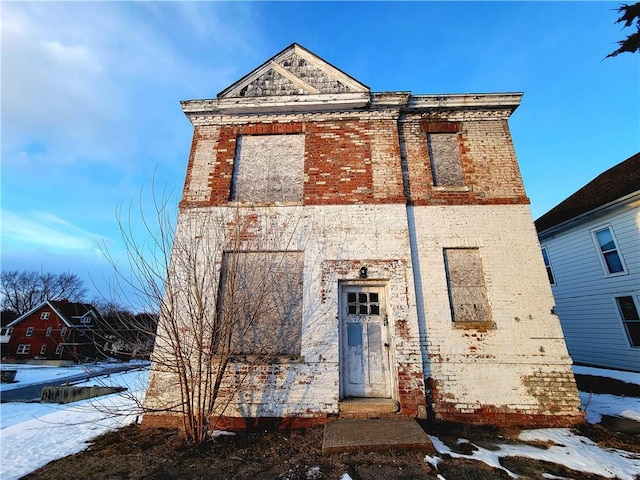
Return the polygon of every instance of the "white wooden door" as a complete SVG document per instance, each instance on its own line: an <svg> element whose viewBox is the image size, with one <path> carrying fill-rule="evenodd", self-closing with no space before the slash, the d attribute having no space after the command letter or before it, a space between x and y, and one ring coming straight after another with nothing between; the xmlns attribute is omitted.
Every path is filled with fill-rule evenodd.
<svg viewBox="0 0 640 480"><path fill-rule="evenodd" d="M353 286L342 287L341 312L342 332L341 336L342 350L342 363L341 368L343 397L375 397L390 398L389 376L389 354L388 333L385 300L383 287Z"/></svg>

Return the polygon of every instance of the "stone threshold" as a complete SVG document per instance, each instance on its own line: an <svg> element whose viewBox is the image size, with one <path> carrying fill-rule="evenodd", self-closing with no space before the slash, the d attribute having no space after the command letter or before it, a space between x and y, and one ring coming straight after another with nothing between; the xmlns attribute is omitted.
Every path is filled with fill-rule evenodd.
<svg viewBox="0 0 640 480"><path fill-rule="evenodd" d="M340 415L364 415L374 417L378 415L393 414L399 412L400 408L399 402L389 398L347 398L339 401L339 409Z"/></svg>

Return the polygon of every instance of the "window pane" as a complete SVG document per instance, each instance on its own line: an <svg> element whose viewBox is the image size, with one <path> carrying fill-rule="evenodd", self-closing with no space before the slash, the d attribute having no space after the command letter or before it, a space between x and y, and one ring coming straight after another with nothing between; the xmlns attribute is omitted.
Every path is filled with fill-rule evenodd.
<svg viewBox="0 0 640 480"><path fill-rule="evenodd" d="M620 309L620 311L624 320L640 320L635 304L631 296L626 296L624 297L619 297L616 299Z"/></svg>
<svg viewBox="0 0 640 480"><path fill-rule="evenodd" d="M366 305L361 305L363 304L359 305L359 313L362 315L367 315L368 313L368 306Z"/></svg>
<svg viewBox="0 0 640 480"><path fill-rule="evenodd" d="M605 259L609 273L615 273L624 271L621 261L617 252L615 250L604 254Z"/></svg>
<svg viewBox="0 0 640 480"><path fill-rule="evenodd" d="M555 284L555 280L551 269L550 267L546 267L546 269L548 277L550 284Z"/></svg>
<svg viewBox="0 0 640 480"><path fill-rule="evenodd" d="M357 306L355 305L348 305L348 314L357 314Z"/></svg>
<svg viewBox="0 0 640 480"><path fill-rule="evenodd" d="M357 297L355 292L348 292L348 302L350 303L354 303L357 301Z"/></svg>
<svg viewBox="0 0 640 480"><path fill-rule="evenodd" d="M372 315L379 315L380 311L379 309L379 305L370 305L370 311Z"/></svg>
<svg viewBox="0 0 640 480"><path fill-rule="evenodd" d="M367 293L359 293L359 302L362 303L368 303L368 298Z"/></svg>
<svg viewBox="0 0 640 480"><path fill-rule="evenodd" d="M549 266L550 264L548 256L546 249L547 248L543 248L542 250L542 254L544 261L545 266Z"/></svg>
<svg viewBox="0 0 640 480"><path fill-rule="evenodd" d="M615 244L613 238L609 229L607 228L596 233L602 251L606 251L615 249Z"/></svg>
<svg viewBox="0 0 640 480"><path fill-rule="evenodd" d="M626 326L630 341L632 346L640 346L640 322L629 322L625 323L625 327Z"/></svg>
<svg viewBox="0 0 640 480"><path fill-rule="evenodd" d="M379 297L378 293L373 293L373 292L369 294L370 303L371 302L375 303L379 302Z"/></svg>

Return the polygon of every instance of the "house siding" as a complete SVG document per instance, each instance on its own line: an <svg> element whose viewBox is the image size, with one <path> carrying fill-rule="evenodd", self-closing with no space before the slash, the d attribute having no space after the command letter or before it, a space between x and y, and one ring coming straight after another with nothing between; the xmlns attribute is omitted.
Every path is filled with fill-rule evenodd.
<svg viewBox="0 0 640 480"><path fill-rule="evenodd" d="M640 372L640 347L631 347L614 298L618 296L635 295L636 302L640 300L640 228L640 201L636 200L613 209L563 230L548 238L543 238L541 243L548 251L556 282L552 288L556 303L556 311L561 321L569 351L574 361L578 363ZM605 275L599 257L599 252L591 234L593 230L607 225L612 227L626 270L625 274Z"/></svg>

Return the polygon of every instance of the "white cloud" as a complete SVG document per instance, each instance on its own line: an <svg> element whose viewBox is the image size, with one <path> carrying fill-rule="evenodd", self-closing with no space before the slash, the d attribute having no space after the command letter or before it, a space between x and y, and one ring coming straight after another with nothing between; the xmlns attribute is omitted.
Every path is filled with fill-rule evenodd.
<svg viewBox="0 0 640 480"><path fill-rule="evenodd" d="M84 230L71 224L63 219L53 214L45 212L31 212L26 215L17 214L6 210L2 210L2 226L3 248L8 249L32 247L50 249L56 251L95 251L97 242L100 236Z"/></svg>
<svg viewBox="0 0 640 480"><path fill-rule="evenodd" d="M31 164L64 165L92 162L106 164L130 171L156 159L139 156L142 151L150 157L164 153L154 142L154 137L171 137L184 120L179 113L178 101L198 94L207 95L225 87L229 76L228 71L215 66L229 63L215 61L218 55L230 55L237 43L240 50L248 48L241 32L252 29L244 23L252 22L247 15L234 16L234 27L227 26L219 18L218 10L233 8L242 13L244 6L232 7L216 4L190 5L121 3L117 2L97 3L7 3L1 10L2 44L2 66L3 162L15 164L27 158ZM204 61L200 55L205 44L210 47L210 57ZM45 155L33 155L31 149L35 142Z"/></svg>

